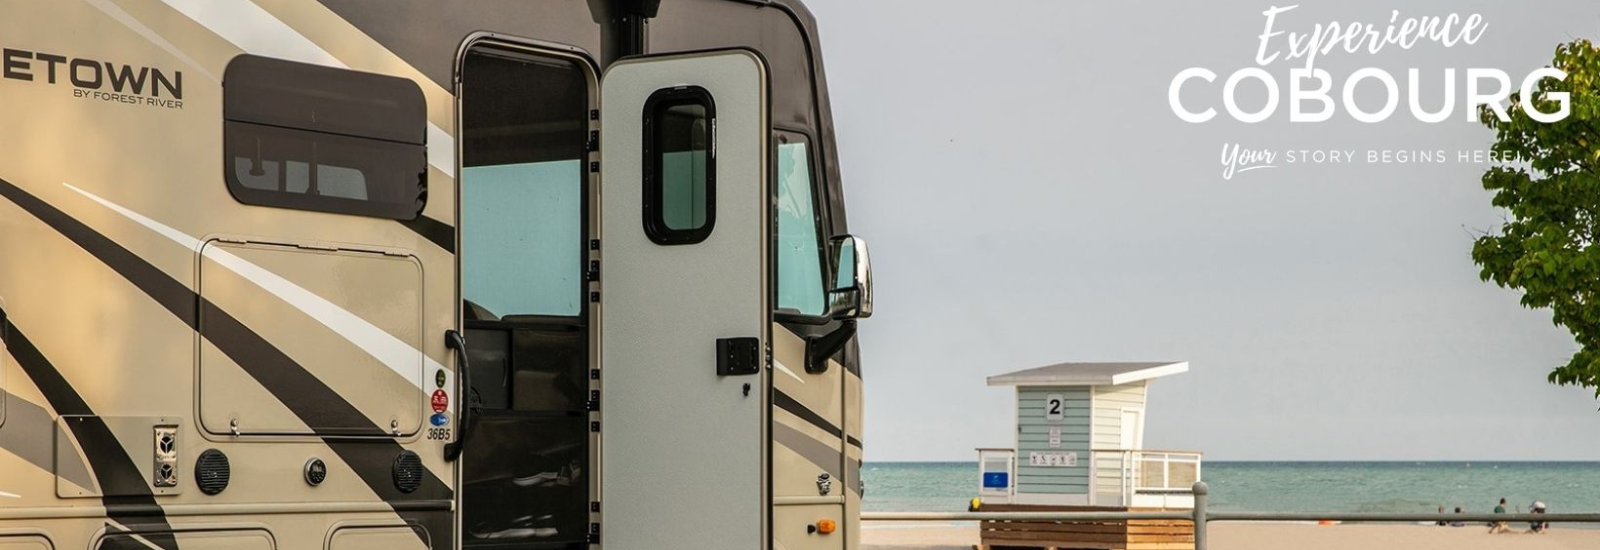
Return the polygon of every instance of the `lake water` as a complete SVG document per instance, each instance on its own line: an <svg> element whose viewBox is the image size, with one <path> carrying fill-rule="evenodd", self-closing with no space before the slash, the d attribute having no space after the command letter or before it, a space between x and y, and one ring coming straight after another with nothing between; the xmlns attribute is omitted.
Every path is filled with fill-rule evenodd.
<svg viewBox="0 0 1600 550"><path fill-rule="evenodd" d="M1500 498L1507 498L1510 512L1525 511L1534 500L1544 501L1552 513L1600 512L1600 462L1204 462L1201 478L1209 484L1212 508L1220 510L1302 512L1331 511L1362 512L1434 512L1441 504L1451 511L1459 505L1468 511L1490 512ZM866 463L862 472L866 493L863 508L870 511L965 511L968 501L977 494L978 478L976 462L906 463Z"/></svg>

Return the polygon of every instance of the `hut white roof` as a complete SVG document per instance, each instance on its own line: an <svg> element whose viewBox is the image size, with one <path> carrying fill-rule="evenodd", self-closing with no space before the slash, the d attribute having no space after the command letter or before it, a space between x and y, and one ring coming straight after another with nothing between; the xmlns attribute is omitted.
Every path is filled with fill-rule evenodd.
<svg viewBox="0 0 1600 550"><path fill-rule="evenodd" d="M1189 368L1188 361L1159 361L1155 362L1099 362L1063 363L1034 368L988 377L987 386L1047 386L1114 385L1152 379L1187 372Z"/></svg>

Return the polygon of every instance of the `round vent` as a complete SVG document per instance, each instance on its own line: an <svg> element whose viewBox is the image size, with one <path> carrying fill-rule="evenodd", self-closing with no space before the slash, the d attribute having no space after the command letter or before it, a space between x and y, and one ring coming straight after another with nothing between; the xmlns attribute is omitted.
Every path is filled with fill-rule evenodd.
<svg viewBox="0 0 1600 550"><path fill-rule="evenodd" d="M419 487L423 478L423 465L419 456L414 452L407 450L399 454L395 460L393 468L393 476L396 487L403 493L411 493Z"/></svg>
<svg viewBox="0 0 1600 550"><path fill-rule="evenodd" d="M215 495L223 491L229 484L231 473L229 461L224 453L215 449L208 449L199 455L195 465L196 483L203 493L209 495Z"/></svg>

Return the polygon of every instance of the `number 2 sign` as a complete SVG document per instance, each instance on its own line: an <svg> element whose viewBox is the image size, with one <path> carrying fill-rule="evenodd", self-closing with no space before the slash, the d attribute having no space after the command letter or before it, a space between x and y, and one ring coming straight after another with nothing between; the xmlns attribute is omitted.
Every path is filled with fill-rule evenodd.
<svg viewBox="0 0 1600 550"><path fill-rule="evenodd" d="M1062 394L1048 394L1045 403L1045 415L1047 420L1056 421L1063 419L1064 400Z"/></svg>

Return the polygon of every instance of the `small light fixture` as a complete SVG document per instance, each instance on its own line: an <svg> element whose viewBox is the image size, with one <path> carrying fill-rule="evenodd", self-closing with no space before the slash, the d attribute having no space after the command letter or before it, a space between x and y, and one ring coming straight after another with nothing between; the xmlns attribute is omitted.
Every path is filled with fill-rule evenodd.
<svg viewBox="0 0 1600 550"><path fill-rule="evenodd" d="M313 457L306 462L303 469L305 481L312 486L318 486L325 481L328 471L325 463L319 458Z"/></svg>

